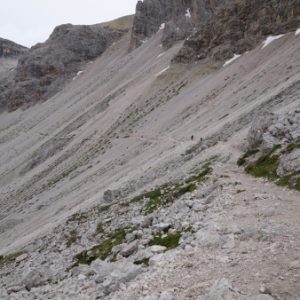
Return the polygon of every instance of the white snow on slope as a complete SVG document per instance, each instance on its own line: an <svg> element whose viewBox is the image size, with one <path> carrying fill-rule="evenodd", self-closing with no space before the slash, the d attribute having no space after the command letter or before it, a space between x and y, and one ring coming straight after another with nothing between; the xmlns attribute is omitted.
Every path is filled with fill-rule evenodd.
<svg viewBox="0 0 300 300"><path fill-rule="evenodd" d="M262 49L263 49L273 42L275 40L279 39L285 35L278 35L276 36L271 36L267 37L267 39L263 42L263 46Z"/></svg>
<svg viewBox="0 0 300 300"><path fill-rule="evenodd" d="M295 32L295 34L296 36L300 34L300 28L298 28Z"/></svg>
<svg viewBox="0 0 300 300"><path fill-rule="evenodd" d="M223 67L224 67L230 64L234 61L240 57L241 57L241 55L235 54L234 55L230 60L229 60L224 63Z"/></svg>
<svg viewBox="0 0 300 300"><path fill-rule="evenodd" d="M169 66L167 67L155 75L157 77L164 73L165 72L171 67Z"/></svg>
<svg viewBox="0 0 300 300"><path fill-rule="evenodd" d="M164 30L165 28L165 23L162 23L160 26L159 30Z"/></svg>
<svg viewBox="0 0 300 300"><path fill-rule="evenodd" d="M190 8L188 8L185 14L185 15L187 18L191 18L191 15Z"/></svg>
<svg viewBox="0 0 300 300"><path fill-rule="evenodd" d="M80 76L83 72L84 71L79 71L73 79L74 80L76 80L78 76Z"/></svg>
<svg viewBox="0 0 300 300"><path fill-rule="evenodd" d="M156 57L159 58L165 55L165 52L163 52Z"/></svg>

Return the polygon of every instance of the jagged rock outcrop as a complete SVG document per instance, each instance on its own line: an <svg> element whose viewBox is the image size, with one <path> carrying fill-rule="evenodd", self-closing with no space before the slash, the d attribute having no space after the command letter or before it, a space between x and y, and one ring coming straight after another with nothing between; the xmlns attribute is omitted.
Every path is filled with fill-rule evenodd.
<svg viewBox="0 0 300 300"><path fill-rule="evenodd" d="M17 57L23 54L27 51L27 48L23 46L17 44L13 42L6 39L0 38L0 58L4 58Z"/></svg>
<svg viewBox="0 0 300 300"><path fill-rule="evenodd" d="M39 101L43 101L56 94L63 86L68 81L79 71L83 64L99 56L115 41L121 37L124 31L120 30L115 30L98 25L94 25L90 26L65 24L57 27L46 42L37 44L19 59L14 80L10 82L5 91L0 99L0 103L7 105L10 111L24 105L30 105Z"/></svg>
<svg viewBox="0 0 300 300"><path fill-rule="evenodd" d="M4 96L9 88L9 82L14 78L14 72L18 62L19 57L26 53L29 50L25 47L17 44L13 42L6 39L0 38L0 112L6 101L6 97Z"/></svg>
<svg viewBox="0 0 300 300"><path fill-rule="evenodd" d="M175 1L169 0L165 1L161 0L146 0L144 1L138 1L136 9L136 13L133 26L131 42L130 48L133 49L141 45L142 41L157 32L160 28L164 29L164 33L163 42L165 46L169 46L176 40L183 39L187 36L192 33L193 27L193 23L191 19L191 13L190 9L192 6L192 0L185 0Z"/></svg>
<svg viewBox="0 0 300 300"><path fill-rule="evenodd" d="M239 159L238 165L246 165L245 170L252 175L259 177L264 177L282 186L286 186L293 189L300 190L300 110L295 110L290 112L278 114L267 114L256 119L253 123L248 134L248 150L244 156ZM253 159L253 154L256 157Z"/></svg>
<svg viewBox="0 0 300 300"><path fill-rule="evenodd" d="M225 1L193 0L164 1L158 0L138 1L132 34L131 45L131 49L133 49L141 44L142 40L151 36L161 28L164 29L162 44L166 47L171 46L175 41L186 39L183 47L173 61L185 63L210 56L217 60L224 60L232 57L234 53L241 53L252 48L267 35L276 34L281 34L298 28L300 23L300 3L296 0L290 0L280 1L276 0L266 1L255 1L251 0L243 1L237 1L229 0Z"/></svg>

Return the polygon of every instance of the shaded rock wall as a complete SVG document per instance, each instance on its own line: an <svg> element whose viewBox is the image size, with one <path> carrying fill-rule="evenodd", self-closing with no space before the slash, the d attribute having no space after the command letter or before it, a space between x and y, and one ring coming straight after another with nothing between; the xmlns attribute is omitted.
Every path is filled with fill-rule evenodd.
<svg viewBox="0 0 300 300"><path fill-rule="evenodd" d="M37 44L33 47L19 59L14 79L7 85L6 92L0 95L0 104L7 105L9 110L13 110L25 105L31 105L39 101L43 101L56 94L64 85L69 80L79 71L83 64L99 56L115 41L121 37L124 31L112 29L98 25L94 25L90 26L65 24L57 27L46 42Z"/></svg>
<svg viewBox="0 0 300 300"><path fill-rule="evenodd" d="M261 1L249 0L244 1L236 0L227 0L223 1L215 0L180 0L174 1L150 0L138 1L136 10L136 14L134 22L130 49L133 49L141 44L143 40L150 37L159 30L161 24L165 23L162 44L166 47L170 47L175 41L186 39L183 47L174 60L176 62L188 62L204 58L211 54L217 60L222 60L232 57L234 53L240 53L252 48L267 35L285 33L291 30L297 29L300 25L300 1L296 0L286 0L282 1L278 0Z"/></svg>
<svg viewBox="0 0 300 300"><path fill-rule="evenodd" d="M9 40L0 38L0 58L4 58L17 57L21 55L27 51L27 48L17 44Z"/></svg>

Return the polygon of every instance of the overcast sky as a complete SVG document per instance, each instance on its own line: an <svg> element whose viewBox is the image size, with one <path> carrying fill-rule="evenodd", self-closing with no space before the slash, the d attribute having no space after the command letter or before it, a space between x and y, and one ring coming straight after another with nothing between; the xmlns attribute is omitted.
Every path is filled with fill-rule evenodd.
<svg viewBox="0 0 300 300"><path fill-rule="evenodd" d="M39 42L45 41L53 30L55 26L67 23L78 24L93 24L114 19L118 17L134 13L137 0L9 0L5 1L1 1L0 16L0 37L5 38L26 46L31 46Z"/></svg>

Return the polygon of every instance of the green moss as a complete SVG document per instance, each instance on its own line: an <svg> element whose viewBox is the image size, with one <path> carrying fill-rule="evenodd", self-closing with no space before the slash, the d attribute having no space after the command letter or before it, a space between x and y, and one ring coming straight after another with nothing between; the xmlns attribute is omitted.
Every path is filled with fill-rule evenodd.
<svg viewBox="0 0 300 300"><path fill-rule="evenodd" d="M20 256L24 254L24 252L20 251L16 252L15 252L6 256L1 256L0 254L0 268L1 268L6 265L12 263Z"/></svg>
<svg viewBox="0 0 300 300"><path fill-rule="evenodd" d="M264 177L270 180L276 180L278 177L276 171L278 167L279 163L279 159L277 155L274 155L266 154L262 156L256 161L257 162L251 163L245 168L246 172L256 177Z"/></svg>
<svg viewBox="0 0 300 300"><path fill-rule="evenodd" d="M101 213L108 211L110 209L111 205L106 205L98 207L98 212Z"/></svg>
<svg viewBox="0 0 300 300"><path fill-rule="evenodd" d="M152 213L160 208L164 204L163 199L159 196L160 197L151 198L149 199L141 210L141 213L145 215Z"/></svg>
<svg viewBox="0 0 300 300"><path fill-rule="evenodd" d="M277 180L279 181L276 182L278 185L287 187L291 189L296 189L294 190L300 191L300 171L297 171L282 177Z"/></svg>
<svg viewBox="0 0 300 300"><path fill-rule="evenodd" d="M245 164L246 162L246 160L247 158L252 156L259 152L259 150L257 149L250 149L252 150L248 150L243 156L238 159L237 164L239 166L241 166Z"/></svg>
<svg viewBox="0 0 300 300"><path fill-rule="evenodd" d="M113 233L106 239L101 243L100 244L95 246L89 250L88 251L84 251L76 255L74 259L75 259L75 264L72 266L76 266L80 264L89 264L93 261L99 258L99 259L104 260L112 254L112 248L117 245L122 244L125 240L126 233L130 231L131 228L122 228Z"/></svg>
<svg viewBox="0 0 300 300"><path fill-rule="evenodd" d="M69 234L68 236L66 245L68 248L77 241L78 235L78 234L76 230L72 230Z"/></svg>
<svg viewBox="0 0 300 300"><path fill-rule="evenodd" d="M211 174L212 170L209 163L208 163L198 170L192 175L188 178L182 182L175 185L171 183L163 185L149 192L144 193L132 199L130 202L133 203L139 202L144 199L148 199L144 205L141 210L142 214L146 215L151 213L170 202L171 202L185 194L189 192L193 192L201 182L207 180L209 174Z"/></svg>
<svg viewBox="0 0 300 300"><path fill-rule="evenodd" d="M197 187L196 183L190 183L181 187L173 193L173 197L176 198L178 198L185 194L189 192L193 192Z"/></svg>
<svg viewBox="0 0 300 300"><path fill-rule="evenodd" d="M129 202L134 203L135 203L139 202L144 199L146 198L155 199L159 198L161 195L161 188L159 188L152 191L148 192L147 192L135 197Z"/></svg>
<svg viewBox="0 0 300 300"><path fill-rule="evenodd" d="M205 181L206 179L207 181L207 176L211 174L213 169L210 167L210 163L208 163L204 165L200 170L196 171L196 175L193 175L186 179L185 182L188 183L194 182L199 184L200 183Z"/></svg>
<svg viewBox="0 0 300 300"><path fill-rule="evenodd" d="M104 225L102 223L98 223L97 225L96 232L97 234L101 234L104 233Z"/></svg>
<svg viewBox="0 0 300 300"><path fill-rule="evenodd" d="M298 149L300 149L300 138L294 143L292 143L288 145L284 151L281 152L285 153L290 153L295 150Z"/></svg>
<svg viewBox="0 0 300 300"><path fill-rule="evenodd" d="M262 177L266 178L271 181L274 181L277 185L286 187L300 191L300 171L294 172L282 177L278 176L277 171L279 164L279 156L274 153L282 147L276 144L270 152L261 156L255 161L248 164L245 168L246 172L256 177ZM288 145L286 148L281 151L281 153L288 153L294 150L298 146L299 140L296 143Z"/></svg>
<svg viewBox="0 0 300 300"><path fill-rule="evenodd" d="M147 267L149 266L149 258L143 258L142 260L136 261L135 260L134 264L139 265L143 265Z"/></svg>
<svg viewBox="0 0 300 300"><path fill-rule="evenodd" d="M173 234L163 235L158 235L153 238L149 243L150 246L155 245L165 246L167 249L168 250L174 249L174 248L178 247L181 234L180 232L177 232Z"/></svg>

